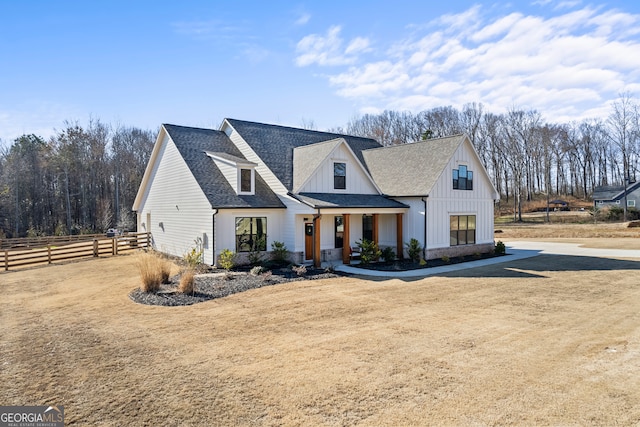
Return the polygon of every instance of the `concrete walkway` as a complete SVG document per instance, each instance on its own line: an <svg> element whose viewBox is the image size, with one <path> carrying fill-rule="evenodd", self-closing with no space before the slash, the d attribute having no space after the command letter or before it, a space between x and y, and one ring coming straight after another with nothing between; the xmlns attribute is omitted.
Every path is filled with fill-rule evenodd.
<svg viewBox="0 0 640 427"><path fill-rule="evenodd" d="M334 270L349 274L380 277L422 277L466 269L502 263L506 263L543 254L549 254L611 258L640 258L640 250L608 249L598 249L581 247L576 243L561 243L518 241L506 243L508 256L467 262L459 264L405 271L389 271L367 270L343 264L335 265Z"/></svg>

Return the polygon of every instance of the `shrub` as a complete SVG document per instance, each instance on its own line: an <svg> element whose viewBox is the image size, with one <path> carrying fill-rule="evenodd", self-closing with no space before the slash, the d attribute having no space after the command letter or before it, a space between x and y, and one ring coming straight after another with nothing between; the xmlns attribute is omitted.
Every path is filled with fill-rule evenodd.
<svg viewBox="0 0 640 427"><path fill-rule="evenodd" d="M408 255L411 261L416 262L418 262L420 258L422 250L422 248L418 240L414 238L413 238L411 239L410 239L409 243L405 243L406 247L407 247Z"/></svg>
<svg viewBox="0 0 640 427"><path fill-rule="evenodd" d="M607 214L607 220L612 221L619 221L623 219L624 213L624 208L617 206L611 206L608 211Z"/></svg>
<svg viewBox="0 0 640 427"><path fill-rule="evenodd" d="M366 265L376 260L381 256L382 252L378 248L375 242L363 239L355 243L360 248L360 258L361 264Z"/></svg>
<svg viewBox="0 0 640 427"><path fill-rule="evenodd" d="M223 249L220 254L219 261L220 267L228 271L232 269L235 265L235 261L236 253L228 249Z"/></svg>
<svg viewBox="0 0 640 427"><path fill-rule="evenodd" d="M271 280L272 276L272 271L265 271L261 276L263 281L267 282Z"/></svg>
<svg viewBox="0 0 640 427"><path fill-rule="evenodd" d="M160 272L161 283L166 284L170 283L171 263L166 257L161 255L157 255L158 263L158 268Z"/></svg>
<svg viewBox="0 0 640 427"><path fill-rule="evenodd" d="M152 252L141 252L137 258L137 264L140 274L142 283L141 288L143 292L155 292L159 289L162 282L162 277L159 264L161 259Z"/></svg>
<svg viewBox="0 0 640 427"><path fill-rule="evenodd" d="M288 250L283 242L275 241L271 243L272 253L272 259L275 263L279 264L283 264L286 262L288 254Z"/></svg>
<svg viewBox="0 0 640 427"><path fill-rule="evenodd" d="M495 246L495 254L500 255L502 255L506 253L506 249L505 245L502 241L498 241Z"/></svg>
<svg viewBox="0 0 640 427"><path fill-rule="evenodd" d="M448 263L447 264L451 262L450 258L447 256L445 255L441 257L441 259L444 263Z"/></svg>
<svg viewBox="0 0 640 427"><path fill-rule="evenodd" d="M381 255L385 262L389 263L395 260L396 256L396 255L392 248L390 247L385 247L382 251L382 255Z"/></svg>
<svg viewBox="0 0 640 427"><path fill-rule="evenodd" d="M194 269L203 262L203 250L201 245L196 238L195 246L191 248L188 252L183 255L183 260L185 261L189 268Z"/></svg>
<svg viewBox="0 0 640 427"><path fill-rule="evenodd" d="M307 271L307 270L306 266L302 265L298 266L293 266L291 267L292 269L298 276L302 276L306 275Z"/></svg>
<svg viewBox="0 0 640 427"><path fill-rule="evenodd" d="M193 294L195 291L195 273L193 269L187 268L183 273L180 279L179 285L177 289L179 293L188 294Z"/></svg>
<svg viewBox="0 0 640 427"><path fill-rule="evenodd" d="M427 265L427 261L424 259L420 259L419 264L421 266L425 266Z"/></svg>

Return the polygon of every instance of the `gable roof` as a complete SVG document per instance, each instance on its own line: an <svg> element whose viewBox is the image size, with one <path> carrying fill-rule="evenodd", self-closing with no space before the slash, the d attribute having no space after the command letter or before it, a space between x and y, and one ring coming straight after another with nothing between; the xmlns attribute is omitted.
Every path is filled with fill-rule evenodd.
<svg viewBox="0 0 640 427"><path fill-rule="evenodd" d="M600 201L611 201L618 200L624 197L624 188L623 184L618 186L600 186L595 188L592 197L594 201L602 200ZM627 188L627 194L631 193L640 187L640 181L631 184Z"/></svg>
<svg viewBox="0 0 640 427"><path fill-rule="evenodd" d="M158 140L162 137L164 131L173 142L190 171L213 208L285 208L284 204L256 172L255 178L256 195L237 195L208 153L215 153L221 156L238 161L247 162L246 160L224 132L214 130L163 124ZM134 205L134 211L140 202L138 198L144 190L143 186L149 185L147 175L155 158L153 154ZM155 151L160 144L156 143Z"/></svg>
<svg viewBox="0 0 640 427"><path fill-rule="evenodd" d="M372 177L384 194L392 196L417 196L428 195L457 149L464 141L466 136L462 134L453 136L388 147L365 151L364 157Z"/></svg>
<svg viewBox="0 0 640 427"><path fill-rule="evenodd" d="M293 164L293 152L294 148L341 138L345 141L362 165L366 168L362 152L369 149L382 147L377 141L367 138L303 129L231 119L227 118L226 122L233 127L285 187L291 192L293 188L293 175L294 171Z"/></svg>

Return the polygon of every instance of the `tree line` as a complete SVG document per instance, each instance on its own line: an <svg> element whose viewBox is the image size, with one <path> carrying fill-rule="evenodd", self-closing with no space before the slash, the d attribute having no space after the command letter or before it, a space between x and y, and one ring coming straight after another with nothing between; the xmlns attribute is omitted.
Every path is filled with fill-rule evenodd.
<svg viewBox="0 0 640 427"><path fill-rule="evenodd" d="M387 146L464 133L468 135L491 179L502 198L500 203L514 206L514 212L522 213L522 203L542 194L554 198L570 195L588 200L596 187L635 182L640 166L640 107L629 94L622 94L612 105L607 119L593 119L561 124L546 122L538 111L513 108L502 114L487 112L481 103L470 103L459 109L450 106L440 107L415 113L388 111L378 114L367 114L350 120L346 126L334 128L328 131L372 138ZM75 122L65 122L63 129L47 140L33 134L20 136L10 146L0 150L0 236L10 237L101 232L112 227L128 230L135 229L135 218L131 209L155 140L155 132L127 126L110 126L92 118L84 127Z"/></svg>
<svg viewBox="0 0 640 427"><path fill-rule="evenodd" d="M540 195L556 198L569 195L588 200L597 186L616 186L634 182L638 174L640 157L640 106L627 92L612 103L607 119L591 119L568 123L552 123L545 121L538 111L513 108L502 114L488 113L480 103L469 103L460 110L449 106L436 108L415 114L408 112L385 111L380 114L369 114L352 119L346 126L332 129L332 131L374 138L386 146L406 143L464 133L468 135L491 179L502 198L500 203L513 204L514 212L522 213L522 202Z"/></svg>
<svg viewBox="0 0 640 427"><path fill-rule="evenodd" d="M109 228L116 227L126 230L135 230L135 218L131 209L155 140L154 132L133 127L108 125L92 118L85 127L75 122L65 122L64 127L48 140L32 134L21 136L0 151L0 236L15 237L46 235L60 235L103 232Z"/></svg>

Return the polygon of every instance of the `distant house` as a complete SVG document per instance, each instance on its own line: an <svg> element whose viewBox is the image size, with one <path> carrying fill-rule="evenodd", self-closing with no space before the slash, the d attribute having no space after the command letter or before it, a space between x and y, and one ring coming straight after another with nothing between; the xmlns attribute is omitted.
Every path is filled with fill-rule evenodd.
<svg viewBox="0 0 640 427"><path fill-rule="evenodd" d="M619 186L604 186L596 187L592 196L595 207L615 206L624 207L625 191L625 187L621 185ZM627 203L627 207L640 208L640 182L634 182L627 186L626 195Z"/></svg>
<svg viewBox="0 0 640 427"><path fill-rule="evenodd" d="M154 245L160 251L180 256L196 245L203 249L205 262L216 266L221 250L230 249L245 257L250 251L268 252L274 241L283 242L290 252L292 261L300 263L308 261L318 265L323 261L350 262L350 250L361 238L373 241L381 247L391 247L396 253L406 255L405 243L415 237L422 246L425 259L490 251L493 247L493 205L499 197L468 138L461 135L384 148L372 139L230 119L225 119L218 130L194 128L166 124L162 125L133 207L137 214L138 231L152 233Z"/></svg>

